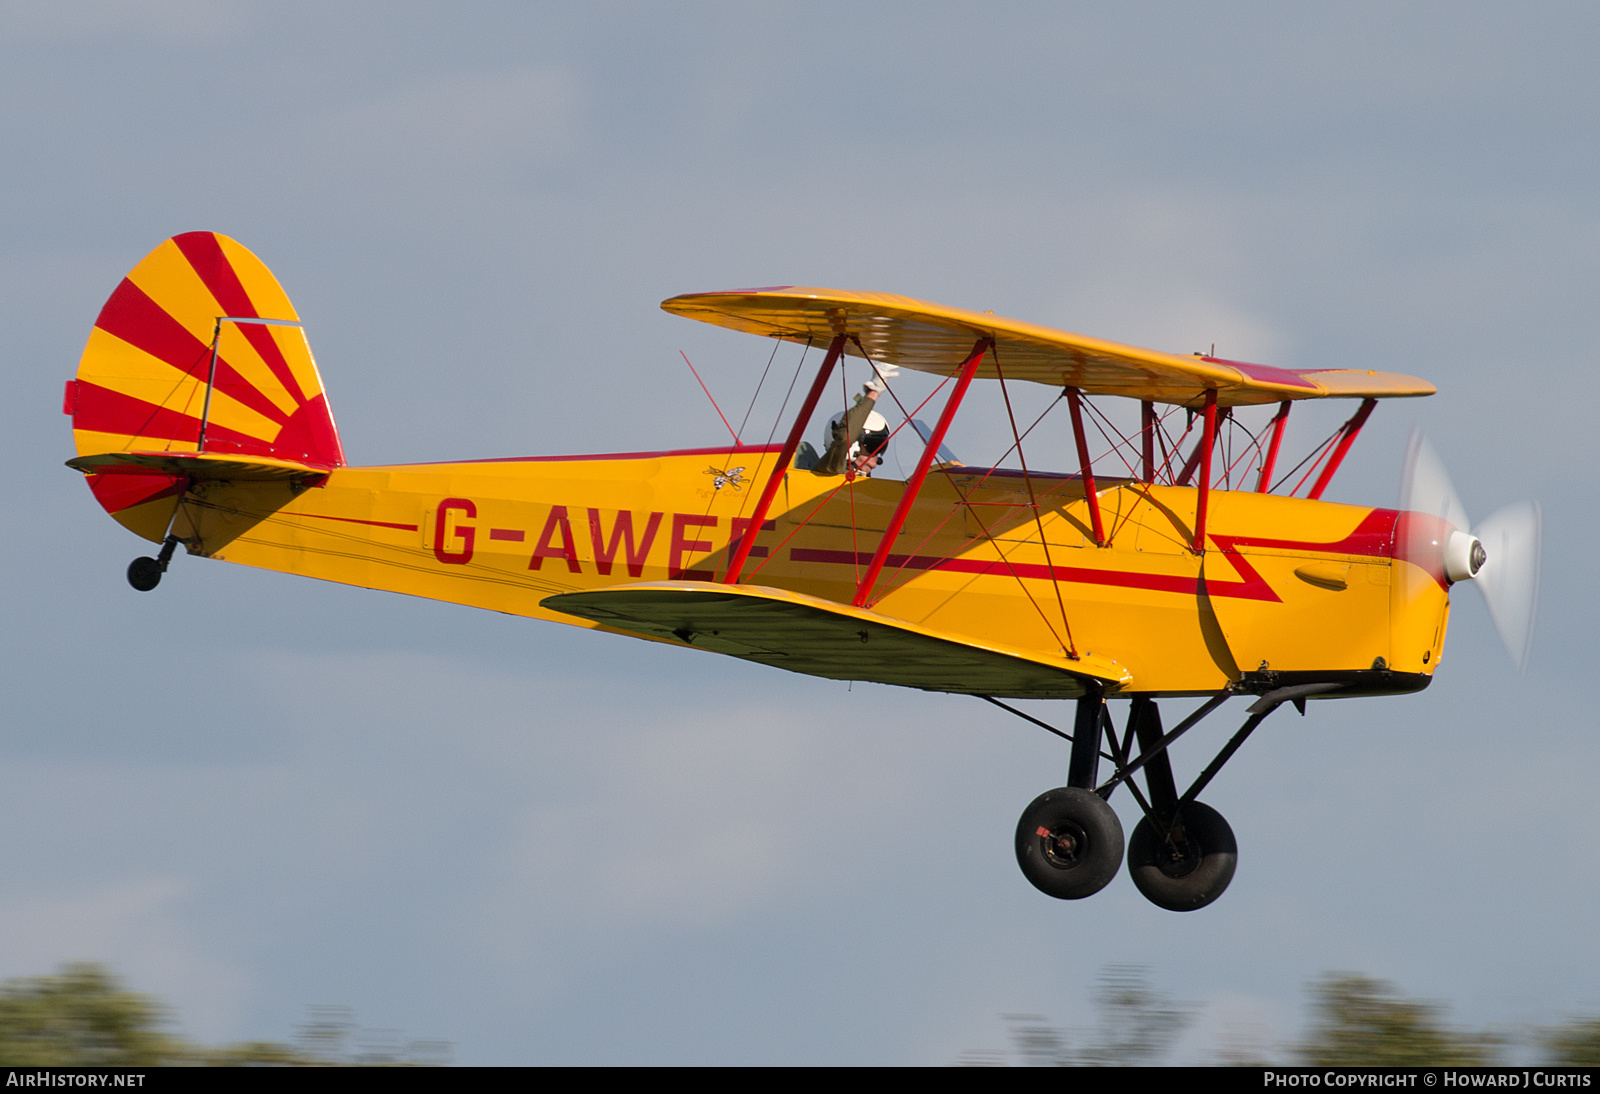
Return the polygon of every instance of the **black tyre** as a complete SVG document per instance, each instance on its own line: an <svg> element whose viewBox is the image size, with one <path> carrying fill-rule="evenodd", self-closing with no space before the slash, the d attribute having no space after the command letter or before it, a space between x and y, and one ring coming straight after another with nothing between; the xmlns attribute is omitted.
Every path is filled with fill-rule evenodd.
<svg viewBox="0 0 1600 1094"><path fill-rule="evenodd" d="M1046 894L1061 899L1080 899L1097 893L1115 877L1121 865L1124 849L1123 831L1116 813L1097 793L1081 788L1056 788L1036 798L1021 815L1016 834L1016 854L1021 871L1034 886Z"/></svg>
<svg viewBox="0 0 1600 1094"><path fill-rule="evenodd" d="M1146 817L1134 829L1127 851L1129 873L1140 892L1155 905L1171 911L1189 911L1201 908L1216 900L1230 884L1237 865L1237 847L1234 835L1226 820L1213 809L1197 801L1186 805L1170 834L1165 835Z"/></svg>
<svg viewBox="0 0 1600 1094"><path fill-rule="evenodd" d="M130 563L127 570L127 580L132 587L139 591L151 591L159 584L164 568L158 560L150 557L138 557Z"/></svg>

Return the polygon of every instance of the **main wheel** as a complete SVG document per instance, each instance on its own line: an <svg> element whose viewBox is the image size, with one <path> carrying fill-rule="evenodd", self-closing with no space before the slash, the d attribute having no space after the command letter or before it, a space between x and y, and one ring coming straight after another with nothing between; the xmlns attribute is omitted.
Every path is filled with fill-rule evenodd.
<svg viewBox="0 0 1600 1094"><path fill-rule="evenodd" d="M127 580L132 587L139 591L151 591L159 584L164 568L158 560L150 557L140 557L133 560L127 568Z"/></svg>
<svg viewBox="0 0 1600 1094"><path fill-rule="evenodd" d="M1115 812L1098 794L1079 787L1051 789L1034 800L1021 815L1016 834L1016 853L1020 868L1031 884L1048 895L1062 899L1082 899L1102 890L1116 875L1123 859L1124 839L1121 824Z"/></svg>
<svg viewBox="0 0 1600 1094"><path fill-rule="evenodd" d="M1140 892L1155 905L1171 911L1191 911L1205 906L1217 899L1230 883L1237 865L1237 847L1234 835L1226 820L1213 809L1197 801L1185 805L1178 820L1166 836L1147 816L1138 823L1127 846L1128 871Z"/></svg>

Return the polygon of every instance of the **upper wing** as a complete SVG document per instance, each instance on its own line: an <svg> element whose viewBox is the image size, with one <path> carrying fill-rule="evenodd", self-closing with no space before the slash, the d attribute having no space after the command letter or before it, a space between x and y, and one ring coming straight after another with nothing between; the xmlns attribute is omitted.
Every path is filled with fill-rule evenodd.
<svg viewBox="0 0 1600 1094"><path fill-rule="evenodd" d="M845 352L913 369L947 375L981 337L992 340L995 349L979 367L978 376L1031 380L1056 386L1074 386L1090 394L1114 395L1198 407L1208 389L1216 389L1221 407L1327 397L1390 397L1430 395L1437 389L1425 381L1401 374L1360 370L1290 370L1207 357L1172 354L1119 344L1006 318L885 294L783 286L767 288L681 295L662 302L663 310L741 331L821 345L840 334L852 337Z"/></svg>
<svg viewBox="0 0 1600 1094"><path fill-rule="evenodd" d="M632 584L545 597L540 606L620 629L663 639L674 639L705 649L820 677L894 684L935 691L1021 698L1074 698L1097 686L1115 690L1133 682L1130 673L1109 658L1086 655L1079 660L1048 659L975 643L848 606L776 588L689 581Z"/></svg>

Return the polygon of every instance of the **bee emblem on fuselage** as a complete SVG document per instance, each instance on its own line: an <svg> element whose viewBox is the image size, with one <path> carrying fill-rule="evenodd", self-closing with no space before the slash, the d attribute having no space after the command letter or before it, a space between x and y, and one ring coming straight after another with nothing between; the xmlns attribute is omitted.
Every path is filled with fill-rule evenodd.
<svg viewBox="0 0 1600 1094"><path fill-rule="evenodd" d="M744 467L740 466L724 470L710 467L703 474L714 476L713 483L715 489L720 491L725 485L732 486L735 492L739 492L746 481L743 476Z"/></svg>

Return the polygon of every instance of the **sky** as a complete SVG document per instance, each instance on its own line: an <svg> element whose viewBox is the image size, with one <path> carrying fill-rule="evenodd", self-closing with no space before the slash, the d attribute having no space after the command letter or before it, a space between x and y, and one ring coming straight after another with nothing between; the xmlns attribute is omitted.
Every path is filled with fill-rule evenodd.
<svg viewBox="0 0 1600 1094"><path fill-rule="evenodd" d="M1094 982L1108 965L1143 964L1153 983L1203 1008L1176 1058L1203 1063L1227 1037L1284 1045L1302 1028L1306 982L1329 969L1386 977L1470 1024L1547 1022L1600 1009L1600 820L1594 812L1595 570L1594 303L1600 284L1600 12L1585 4L531 4L14 0L0 8L0 344L17 430L2 439L13 522L3 553L5 730L0 733L0 977L46 974L64 960L96 959L172 1005L181 1031L206 1042L289 1038L311 1004L350 1005L362 1025L451 1042L458 1063L940 1064L1005 1043L1004 1013L1086 1025ZM1457 591L1447 652L1432 688L1412 697L1319 703L1272 717L1205 793L1238 834L1241 865L1225 897L1195 914L1158 911L1122 876L1092 900L1058 903L1029 887L1012 858L1015 817L1036 794L1065 781L1066 751L1055 739L974 699L810 679L726 658L181 556L154 594L131 591L122 571L146 546L106 517L79 482L60 398L100 305L130 267L165 237L198 228L232 235L272 267L302 315L352 463L713 446L726 434L680 356L686 352L730 416L749 406L771 344L663 314L666 296L742 285L809 284L894 292L1143 345L1295 367L1373 367L1427 377L1439 395L1379 406L1328 497L1392 506L1408 432L1427 432L1474 518L1526 497L1545 511L1544 590L1529 670L1516 674L1474 590ZM976 396L949 439L969 463L1003 447L1004 407ZM1175 752L1180 774L1200 767L1233 727L1217 717ZM1332 409L1293 420L1312 442L1339 420ZM770 384L749 420L771 428Z"/></svg>

